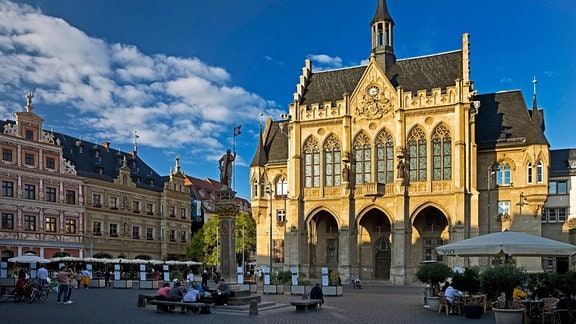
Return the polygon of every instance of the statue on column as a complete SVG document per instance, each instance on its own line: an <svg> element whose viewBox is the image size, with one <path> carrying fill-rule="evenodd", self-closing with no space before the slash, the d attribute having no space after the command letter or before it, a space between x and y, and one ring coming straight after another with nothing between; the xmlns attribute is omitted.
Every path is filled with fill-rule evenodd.
<svg viewBox="0 0 576 324"><path fill-rule="evenodd" d="M227 187L230 188L232 180L232 164L236 156L236 151L232 154L229 148L224 155L223 155L219 161L220 177L220 181L223 187Z"/></svg>

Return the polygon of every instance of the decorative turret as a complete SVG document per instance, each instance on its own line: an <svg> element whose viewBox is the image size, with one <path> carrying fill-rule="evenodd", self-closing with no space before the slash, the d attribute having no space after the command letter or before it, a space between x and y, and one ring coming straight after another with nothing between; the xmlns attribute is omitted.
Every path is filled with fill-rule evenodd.
<svg viewBox="0 0 576 324"><path fill-rule="evenodd" d="M396 62L396 59L393 48L393 30L394 22L388 10L386 0L378 0L378 5L374 16L370 24L372 31L372 54L374 58L383 68L385 70Z"/></svg>

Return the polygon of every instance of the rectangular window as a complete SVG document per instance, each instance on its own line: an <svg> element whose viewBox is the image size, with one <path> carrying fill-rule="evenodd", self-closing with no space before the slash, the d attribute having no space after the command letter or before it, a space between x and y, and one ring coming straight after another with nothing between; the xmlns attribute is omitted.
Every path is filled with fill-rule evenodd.
<svg viewBox="0 0 576 324"><path fill-rule="evenodd" d="M176 241L176 231L174 230L170 230L169 233L169 240L172 242Z"/></svg>
<svg viewBox="0 0 576 324"><path fill-rule="evenodd" d="M498 204L498 213L499 217L509 217L510 215L510 201L499 201Z"/></svg>
<svg viewBox="0 0 576 324"><path fill-rule="evenodd" d="M134 239L140 239L140 228L137 226L133 226L132 233L133 240Z"/></svg>
<svg viewBox="0 0 576 324"><path fill-rule="evenodd" d="M286 221L286 211L284 210L277 210L277 222L281 223L285 223Z"/></svg>
<svg viewBox="0 0 576 324"><path fill-rule="evenodd" d="M2 181L2 196L7 197L13 197L14 195L14 183L12 182L6 181Z"/></svg>
<svg viewBox="0 0 576 324"><path fill-rule="evenodd" d="M49 202L56 202L56 188L48 187L46 187L46 201Z"/></svg>
<svg viewBox="0 0 576 324"><path fill-rule="evenodd" d="M146 239L149 240L153 240L153 237L154 233L153 228L147 228L146 231Z"/></svg>
<svg viewBox="0 0 576 324"><path fill-rule="evenodd" d="M57 228L57 222L56 218L52 217L46 217L45 230L47 232L55 233Z"/></svg>
<svg viewBox="0 0 576 324"><path fill-rule="evenodd" d="M13 151L12 149L8 149L4 148L2 151L2 157L3 161L12 162L13 160Z"/></svg>
<svg viewBox="0 0 576 324"><path fill-rule="evenodd" d="M146 204L146 209L147 215L153 215L153 204L149 203Z"/></svg>
<svg viewBox="0 0 576 324"><path fill-rule="evenodd" d="M34 132L31 130L27 130L29 129L25 130L25 139L30 140L34 140Z"/></svg>
<svg viewBox="0 0 576 324"><path fill-rule="evenodd" d="M568 212L568 208L544 208L542 214L541 221L544 223L554 223L558 222L561 223L566 221L567 219Z"/></svg>
<svg viewBox="0 0 576 324"><path fill-rule="evenodd" d="M93 235L97 236L101 236L102 234L102 223L100 222L93 222Z"/></svg>
<svg viewBox="0 0 576 324"><path fill-rule="evenodd" d="M75 195L75 191L71 190L66 190L66 204L72 204L72 205L76 204Z"/></svg>
<svg viewBox="0 0 576 324"><path fill-rule="evenodd" d="M8 213L3 213L1 214L2 218L2 229L7 230L14 230L14 214Z"/></svg>
<svg viewBox="0 0 576 324"><path fill-rule="evenodd" d="M36 216L30 215L24 215L24 229L27 231L36 231Z"/></svg>
<svg viewBox="0 0 576 324"><path fill-rule="evenodd" d="M116 197L110 197L110 201L109 203L110 209L117 210L118 208L118 198Z"/></svg>
<svg viewBox="0 0 576 324"><path fill-rule="evenodd" d="M182 231L180 235L180 239L181 243L186 243L187 241L187 235L186 231Z"/></svg>
<svg viewBox="0 0 576 324"><path fill-rule="evenodd" d="M565 222L567 219L567 209L565 208L559 208L558 211L558 222Z"/></svg>
<svg viewBox="0 0 576 324"><path fill-rule="evenodd" d="M65 227L66 233L71 234L75 234L76 232L76 220L74 219L66 219L66 223Z"/></svg>
<svg viewBox="0 0 576 324"><path fill-rule="evenodd" d="M443 256L436 253L436 247L439 246L443 245L443 240L440 238L425 238L423 241L424 254L422 255L424 256L423 260L426 261L441 261L443 260Z"/></svg>
<svg viewBox="0 0 576 324"><path fill-rule="evenodd" d="M29 153L25 153L25 159L24 163L27 165L34 166L35 164L35 159L34 154Z"/></svg>
<svg viewBox="0 0 576 324"><path fill-rule="evenodd" d="M109 227L109 236L112 237L118 237L118 224L110 224Z"/></svg>
<svg viewBox="0 0 576 324"><path fill-rule="evenodd" d="M186 208L181 208L181 219L187 219L187 213Z"/></svg>
<svg viewBox="0 0 576 324"><path fill-rule="evenodd" d="M169 216L171 217L175 217L175 208L174 206L170 206L170 212Z"/></svg>
<svg viewBox="0 0 576 324"><path fill-rule="evenodd" d="M35 200L35 185L27 184L25 184L24 187L24 191L25 195L24 198L27 199Z"/></svg>
<svg viewBox="0 0 576 324"><path fill-rule="evenodd" d="M50 157L47 157L46 160L46 168L49 169L50 169L54 170L55 168L55 159Z"/></svg>
<svg viewBox="0 0 576 324"><path fill-rule="evenodd" d="M138 201L132 201L133 212L136 213L140 213L140 202Z"/></svg>
<svg viewBox="0 0 576 324"><path fill-rule="evenodd" d="M93 207L95 207L100 208L102 203L102 196L99 194L93 194Z"/></svg>

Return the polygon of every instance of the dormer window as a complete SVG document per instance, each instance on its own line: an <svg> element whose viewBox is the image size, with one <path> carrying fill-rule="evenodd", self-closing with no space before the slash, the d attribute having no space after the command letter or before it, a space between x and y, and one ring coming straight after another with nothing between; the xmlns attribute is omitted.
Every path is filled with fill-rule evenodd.
<svg viewBox="0 0 576 324"><path fill-rule="evenodd" d="M29 129L25 130L25 136L26 140L34 140L34 134L33 130L27 130Z"/></svg>

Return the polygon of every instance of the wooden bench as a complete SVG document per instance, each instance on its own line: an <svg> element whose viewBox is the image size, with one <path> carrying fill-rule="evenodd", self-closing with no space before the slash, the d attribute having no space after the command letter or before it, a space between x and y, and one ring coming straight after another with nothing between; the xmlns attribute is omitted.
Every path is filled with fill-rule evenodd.
<svg viewBox="0 0 576 324"><path fill-rule="evenodd" d="M318 299L304 299L300 300L292 301L290 305L295 306L297 311L303 311L307 310L316 309L317 307L321 307L322 300Z"/></svg>
<svg viewBox="0 0 576 324"><path fill-rule="evenodd" d="M202 310L202 313L209 313L209 304L195 302L193 303L177 301L172 301L158 300L154 299L147 302L152 305L156 305L156 312L165 312L166 308L171 306L174 307L180 307L183 314L189 311L193 313L200 313Z"/></svg>

